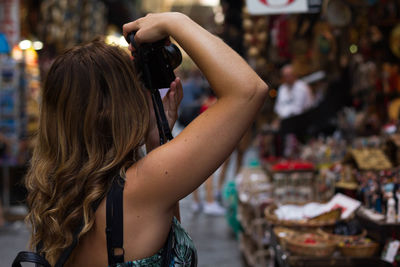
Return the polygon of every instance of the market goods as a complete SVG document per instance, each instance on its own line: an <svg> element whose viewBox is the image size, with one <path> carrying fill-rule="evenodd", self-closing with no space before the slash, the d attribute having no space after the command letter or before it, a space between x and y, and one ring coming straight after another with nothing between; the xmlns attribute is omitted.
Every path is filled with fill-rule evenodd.
<svg viewBox="0 0 400 267"><path fill-rule="evenodd" d="M352 236L360 235L363 231L363 229L359 222L356 220L350 220L352 221L348 221L338 222L335 226L333 232L333 233L337 235Z"/></svg>
<svg viewBox="0 0 400 267"><path fill-rule="evenodd" d="M315 227L332 226L336 223L337 219L338 218L335 218L327 220L313 220L305 219L295 220L291 220L279 219L277 215L276 216L275 211L277 207L273 205L269 205L264 211L265 216L266 218L271 224L280 226L291 227Z"/></svg>
<svg viewBox="0 0 400 267"><path fill-rule="evenodd" d="M358 240L366 236L368 232L364 229L363 229L359 222L356 220L352 220L348 221L341 221L337 222L333 228L333 231L331 228L330 230L326 229L318 229L318 233L325 236L329 239L338 243L352 242L353 241Z"/></svg>
<svg viewBox="0 0 400 267"><path fill-rule="evenodd" d="M321 214L317 216L310 219L309 218L309 222L319 222L330 221L335 220L336 221L340 219L342 209L341 208L337 208L332 210Z"/></svg>
<svg viewBox="0 0 400 267"><path fill-rule="evenodd" d="M368 231L364 230L359 234L357 235L341 235L332 233L328 231L322 229L318 229L317 232L322 235L323 235L330 240L337 243L338 244L345 242L349 240L356 240L366 236Z"/></svg>

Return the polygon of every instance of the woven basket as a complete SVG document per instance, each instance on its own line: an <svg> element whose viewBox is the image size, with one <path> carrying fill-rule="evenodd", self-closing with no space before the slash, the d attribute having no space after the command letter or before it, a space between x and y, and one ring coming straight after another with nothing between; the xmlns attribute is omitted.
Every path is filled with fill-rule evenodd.
<svg viewBox="0 0 400 267"><path fill-rule="evenodd" d="M286 241L287 239L291 239L292 236L295 235L296 231L293 231L292 229L284 227L280 227L278 226L273 228L274 233L277 239L283 250L287 249L286 248Z"/></svg>
<svg viewBox="0 0 400 267"><path fill-rule="evenodd" d="M268 221L272 224L278 226L302 228L314 228L332 226L337 222L338 218L336 217L331 218L323 220L310 219L306 220L281 220L276 216L274 212L277 207L274 205L270 205L264 210L264 214L267 220ZM337 212L335 211L331 211L335 213ZM329 216L325 217L328 218Z"/></svg>
<svg viewBox="0 0 400 267"><path fill-rule="evenodd" d="M318 229L317 232L322 235L326 237L328 239L339 244L339 243L348 241L352 241L357 240L367 235L367 231L364 229L361 234L357 235L347 235L349 236L343 235L339 235L328 232L322 229Z"/></svg>
<svg viewBox="0 0 400 267"><path fill-rule="evenodd" d="M379 243L375 242L371 242L366 244L346 245L339 245L339 251L343 254L341 255L349 257L366 258L371 257L375 255L378 251L379 247Z"/></svg>
<svg viewBox="0 0 400 267"><path fill-rule="evenodd" d="M292 253L299 255L317 257L326 257L332 255L336 248L336 243L328 240L317 234L312 234L312 238L318 242L314 244L309 244L304 242L305 238L311 234L303 234L301 235L290 239L286 239L286 246L288 250Z"/></svg>

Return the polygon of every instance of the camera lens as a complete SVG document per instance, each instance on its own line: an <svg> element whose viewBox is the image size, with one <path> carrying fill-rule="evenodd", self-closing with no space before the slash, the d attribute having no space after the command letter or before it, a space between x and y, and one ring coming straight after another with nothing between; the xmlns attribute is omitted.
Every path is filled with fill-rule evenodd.
<svg viewBox="0 0 400 267"><path fill-rule="evenodd" d="M171 65L172 69L174 69L178 67L181 64L182 60L182 55L178 47L174 44L170 44L169 46L165 46L164 49L164 55L167 57L168 61Z"/></svg>

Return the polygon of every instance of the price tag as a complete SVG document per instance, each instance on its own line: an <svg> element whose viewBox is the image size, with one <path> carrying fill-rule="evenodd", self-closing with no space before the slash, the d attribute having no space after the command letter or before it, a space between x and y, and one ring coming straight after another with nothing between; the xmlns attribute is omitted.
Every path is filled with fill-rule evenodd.
<svg viewBox="0 0 400 267"><path fill-rule="evenodd" d="M400 241L396 240L390 242L389 243L387 246L387 247L386 251L384 251L382 256L382 260L386 261L390 263L393 263L396 255L397 255L398 250L400 246Z"/></svg>

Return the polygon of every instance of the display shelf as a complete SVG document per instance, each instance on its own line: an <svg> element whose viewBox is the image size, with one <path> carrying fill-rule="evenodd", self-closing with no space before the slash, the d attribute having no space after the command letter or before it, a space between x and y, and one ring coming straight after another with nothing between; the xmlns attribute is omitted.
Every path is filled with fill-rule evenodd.
<svg viewBox="0 0 400 267"><path fill-rule="evenodd" d="M352 267L356 266L371 267L388 267L392 265L376 257L372 258L358 258L344 257L339 253L335 253L329 257L312 257L308 256L294 255L287 251L283 249L278 242L276 237L273 231L271 231L271 247L273 248L275 256L275 267L319 267L323 266L340 267Z"/></svg>
<svg viewBox="0 0 400 267"><path fill-rule="evenodd" d="M239 235L239 248L245 259L247 264L250 266L266 266L269 261L270 257L270 252L268 247L266 245L264 248L260 249L254 240L253 237L248 235L244 232Z"/></svg>
<svg viewBox="0 0 400 267"><path fill-rule="evenodd" d="M274 189L273 192L275 202L283 204L288 203L307 203L316 199L315 189L316 171L311 163L299 161L283 161L280 163L273 164L264 163L263 168L267 175L271 177L271 181ZM284 165L284 169L280 169L280 165Z"/></svg>
<svg viewBox="0 0 400 267"><path fill-rule="evenodd" d="M242 253L246 261L249 266L266 266L270 259L269 243L270 245L269 227L262 213L262 208L259 206L254 206L248 203L244 203L239 201L238 214L238 219L242 225L243 231L239 236L239 246Z"/></svg>

